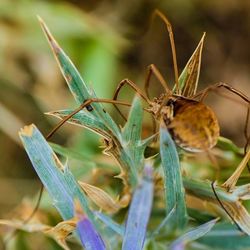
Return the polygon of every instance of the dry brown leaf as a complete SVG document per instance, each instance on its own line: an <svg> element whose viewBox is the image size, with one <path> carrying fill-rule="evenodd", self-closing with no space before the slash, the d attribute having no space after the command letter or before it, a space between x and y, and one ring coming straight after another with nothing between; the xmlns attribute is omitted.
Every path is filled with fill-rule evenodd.
<svg viewBox="0 0 250 250"><path fill-rule="evenodd" d="M235 186L242 172L246 166L250 158L250 149L246 154L241 162L237 168L234 172L222 186L226 188L229 191L236 187Z"/></svg>
<svg viewBox="0 0 250 250"><path fill-rule="evenodd" d="M73 220L69 220L58 223L56 226L47 230L44 230L45 233L51 237L55 239L55 240L62 248L66 250L70 250L67 245L66 243L66 239L68 236L70 234L74 231L76 227L76 223L77 223L75 219L71 219Z"/></svg>
<svg viewBox="0 0 250 250"><path fill-rule="evenodd" d="M79 183L82 188L86 193L91 200L99 207L105 211L109 213L114 213L118 211L121 207L117 202L115 202L111 196L101 189L95 186L82 182L79 181Z"/></svg>
<svg viewBox="0 0 250 250"><path fill-rule="evenodd" d="M28 232L44 232L45 230L49 230L51 227L47 225L40 223L29 223L25 224L23 221L17 220L0 220L0 225L2 225L10 227L21 230Z"/></svg>

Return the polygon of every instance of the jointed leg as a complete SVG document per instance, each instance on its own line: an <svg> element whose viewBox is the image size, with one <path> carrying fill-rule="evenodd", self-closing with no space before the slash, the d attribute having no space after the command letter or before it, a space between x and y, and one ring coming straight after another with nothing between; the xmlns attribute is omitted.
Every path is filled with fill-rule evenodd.
<svg viewBox="0 0 250 250"><path fill-rule="evenodd" d="M118 95L122 87L126 84L132 88L133 89L149 104L151 103L151 102L148 97L144 95L142 91L135 85L136 84L132 82L132 81L128 79L125 79L123 80L119 83L113 96L113 100L117 100Z"/></svg>
<svg viewBox="0 0 250 250"><path fill-rule="evenodd" d="M177 62L177 58L176 54L175 43L174 39L173 30L171 24L164 14L158 10L155 10L154 14L153 12L153 18L156 15L160 17L165 24L167 28L169 35L170 42L172 54L173 61L174 73L175 77L175 81L176 93L179 94L180 94L179 82L178 78L179 78Z"/></svg>
<svg viewBox="0 0 250 250"><path fill-rule="evenodd" d="M113 96L113 99L111 100L117 100L118 96L118 95L120 92L122 88L123 87L124 87L126 83L129 86L136 92L149 104L150 104L150 101L148 97L144 95L142 91L130 80L129 79L125 79L121 81L118 85ZM114 106L119 113L123 118L125 121L127 120L126 117L125 117L117 106L117 105L114 104Z"/></svg>
<svg viewBox="0 0 250 250"><path fill-rule="evenodd" d="M227 93L220 91L219 88L218 89L214 89L213 92L217 95L231 101L240 105L245 106L246 104L245 100L240 99L240 101L238 97L239 96L233 95L233 96L227 92ZM195 96L195 98L200 99L197 97L199 97L203 94L199 92L199 95L194 94L194 95L190 96L193 98Z"/></svg>
<svg viewBox="0 0 250 250"><path fill-rule="evenodd" d="M96 102L109 103L118 104L126 106L131 106L131 104L125 102L113 100L105 99L92 98L88 100L87 100L71 113L66 117L60 121L57 125L46 137L47 141L61 126L76 114L83 109L91 104L91 103Z"/></svg>
<svg viewBox="0 0 250 250"><path fill-rule="evenodd" d="M244 132L244 134L246 139L246 143L244 148L245 152L246 155L247 151L250 141L250 136L248 132L249 119L250 115L250 99L244 94L238 90L232 87L226 83L220 82L222 83L217 83L211 86L200 92L196 95L193 97L199 97L199 101L201 101L202 102L207 96L209 92L214 91L215 91L220 88L224 88L240 97L242 99L246 102L247 102L248 106L245 125ZM250 170L250 169L247 162L248 169Z"/></svg>
<svg viewBox="0 0 250 250"><path fill-rule="evenodd" d="M149 93L148 91L151 77L153 74L162 86L164 89L166 93L170 93L171 91L168 86L167 82L164 79L162 75L155 65L153 64L152 64L148 66L147 70L147 74L145 79L144 88L147 97L149 100Z"/></svg>
<svg viewBox="0 0 250 250"><path fill-rule="evenodd" d="M241 98L248 103L250 103L250 99L244 94L238 90L234 88L226 83L221 82L212 85L195 95L194 98L200 96L199 101L201 101L201 102L205 99L209 92L214 91L219 88L224 88L237 95Z"/></svg>

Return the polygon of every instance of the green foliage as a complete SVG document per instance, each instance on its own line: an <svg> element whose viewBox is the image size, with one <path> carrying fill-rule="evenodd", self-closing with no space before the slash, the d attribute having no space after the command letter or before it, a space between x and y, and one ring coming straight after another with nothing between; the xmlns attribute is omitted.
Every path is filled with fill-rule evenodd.
<svg viewBox="0 0 250 250"><path fill-rule="evenodd" d="M104 142L104 152L115 159L121 168L118 176L122 181L121 190L118 189L113 177L118 172L115 165L101 161L98 154L95 160L85 153L76 151L53 143L49 144L34 125L26 126L20 133L21 139L34 168L53 201L53 205L57 208L65 224L72 227L68 232L74 231L76 222L79 223L82 213L92 229L93 235L111 249L170 249L192 249L199 244L201 248L232 249L246 249L250 247L249 236L244 236L243 241L239 244L240 233L224 222L220 222L215 213L186 209L190 204L186 198L185 192L190 195L218 205L218 199L233 218L235 222L245 234L250 235L250 229L249 225L250 217L242 201L250 199L249 190L249 185L238 186L230 192L221 186L215 185L215 190L211 187L211 182L207 181L194 179L190 176L183 176L182 167L186 154L177 149L165 125L160 123L159 138L159 144L156 149L157 154L145 159L144 152L157 138L157 134L142 139L143 115L143 107L137 95L132 102L127 121L123 127L117 125L101 102L92 102L70 118L67 122L86 128L101 136ZM96 94L84 82L75 66L50 33L44 22L40 21L58 63L61 71L78 106L91 99L96 99ZM91 182L90 188L93 196L103 204L108 205L109 197L115 194L119 196L116 200L117 210L115 214L110 214L103 212L97 212L98 208L91 201L93 197L88 193L83 191L68 164L63 165L52 150L62 156L82 162L86 168L77 178ZM199 75L203 38L180 76L181 89L187 96L196 92ZM220 138L219 147L223 154L228 151L232 156L234 161L238 160L241 150L229 141ZM72 109L49 112L49 115L62 119L73 113ZM88 239L86 249L95 249L95 243ZM56 232L56 241L67 250L67 246L58 240L60 233ZM97 178L93 177L89 169L97 171ZM223 237L231 237L227 243L223 242ZM15 227L24 230L24 226L20 225ZM180 161L180 153L185 156ZM105 196L103 191L97 191L105 188ZM62 236L64 241L68 234ZM80 213L78 207L79 203L81 208ZM113 176L107 178L105 174ZM156 183L159 176L160 182ZM107 179L112 181L106 183ZM76 244L80 243L75 239Z"/></svg>
<svg viewBox="0 0 250 250"><path fill-rule="evenodd" d="M175 213L172 216L171 224L169 223L171 230L178 229L182 229L185 227L187 220L187 216L185 200L185 191L184 191L179 160L177 150L173 141L166 127L162 123L160 130L160 150L162 165L164 176L164 186L166 201L165 205L167 214L169 214L172 209L176 207Z"/></svg>

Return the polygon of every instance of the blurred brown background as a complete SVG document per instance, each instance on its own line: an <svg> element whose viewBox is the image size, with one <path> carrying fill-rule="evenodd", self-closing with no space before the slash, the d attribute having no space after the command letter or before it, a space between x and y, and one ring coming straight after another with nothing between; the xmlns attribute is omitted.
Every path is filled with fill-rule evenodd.
<svg viewBox="0 0 250 250"><path fill-rule="evenodd" d="M40 15L45 21L60 44L76 65L86 82L92 85L99 97L111 98L117 83L124 78L129 78L142 86L147 64L155 63L168 80L173 82L173 73L170 49L166 28L158 18L150 26L150 18L155 8L160 9L170 20L174 29L179 68L181 72L205 30L207 33L203 55L199 89L203 89L209 84L221 81L229 83L249 96L250 82L250 49L250 1L208 0L203 1L193 0L164 1L150 0L111 1L70 1L0 0L0 156L0 216L2 217L9 209L14 207L25 195L32 194L38 189L38 184L35 180L36 176L22 147L17 133L20 128L26 124L35 123L45 135L57 121L44 115L45 111L74 107L74 102L68 91L37 20L36 15ZM243 131L246 112L246 106L212 94L207 101L214 109L219 118L222 130L222 135L232 139L239 147L244 145ZM92 134L69 125L65 125L54 138L55 142L72 145L78 149L84 146L87 153L92 154L97 150L98 141ZM159 84L155 83L151 88L152 97L162 92ZM122 98L131 98L132 94L128 97L123 93Z"/></svg>

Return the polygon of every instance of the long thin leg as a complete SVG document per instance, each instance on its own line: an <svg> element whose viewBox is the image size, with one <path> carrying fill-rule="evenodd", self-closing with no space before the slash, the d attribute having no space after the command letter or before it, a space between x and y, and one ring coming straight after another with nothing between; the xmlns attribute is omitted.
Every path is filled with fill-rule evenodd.
<svg viewBox="0 0 250 250"><path fill-rule="evenodd" d="M22 225L26 225L34 216L37 212L39 208L42 197L44 191L44 187L42 183L41 185L38 198L36 202L35 206L29 216L23 221L22 220ZM18 231L19 230L14 230L8 237L4 242L4 243L5 249L9 241L17 235Z"/></svg>
<svg viewBox="0 0 250 250"><path fill-rule="evenodd" d="M117 100L118 96L118 95L123 87L126 85L130 86L135 92L136 92L149 104L151 103L148 97L143 94L143 93L131 80L127 79L123 79L118 85L113 96L112 100ZM126 122L127 121L126 117L123 114L117 106L117 105L114 104L114 106L119 113L123 118Z"/></svg>
<svg viewBox="0 0 250 250"><path fill-rule="evenodd" d="M245 155L249 144L249 137L248 128L250 112L250 99L244 94L240 91L234 88L226 83L221 82L219 83L213 84L213 85L198 93L197 95L193 96L193 98L199 97L199 101L203 101L211 91L215 91L220 88L224 88L238 96L246 102L248 103L248 108L247 112L245 125L244 130L244 134L246 139L245 150ZM249 165L248 168L249 170Z"/></svg>
<svg viewBox="0 0 250 250"><path fill-rule="evenodd" d="M172 54L173 63L175 79L176 93L179 94L180 94L179 82L178 77L179 79L178 69L177 60L175 44L173 32L172 26L171 24L164 14L158 10L155 10L154 14L153 12L153 17L157 16L160 17L165 24L167 28L169 35L170 42Z"/></svg>
<svg viewBox="0 0 250 250"><path fill-rule="evenodd" d="M246 104L246 102L245 101L241 99L241 100L238 99L238 95L237 98L234 94L234 96L230 95L227 93L222 92L218 89L214 89L213 92L217 95L231 101L240 105L245 106Z"/></svg>
<svg viewBox="0 0 250 250"><path fill-rule="evenodd" d="M151 102L148 97L144 95L142 91L136 86L137 85L130 80L128 79L123 79L118 85L113 96L113 100L117 100L118 95L122 87L126 84L132 88L136 92L149 104L151 104Z"/></svg>
<svg viewBox="0 0 250 250"><path fill-rule="evenodd" d="M154 64L150 64L147 69L147 72L144 85L144 88L147 98L149 98L149 91L148 91L151 77L153 74L162 86L167 94L171 92L167 83L160 72Z"/></svg>
<svg viewBox="0 0 250 250"><path fill-rule="evenodd" d="M91 103L96 102L109 103L118 104L126 106L131 106L131 104L124 102L115 100L105 99L92 98L88 100L87 100L71 113L66 117L59 122L56 126L46 137L47 141L61 126L76 114L83 109L91 104Z"/></svg>
<svg viewBox="0 0 250 250"><path fill-rule="evenodd" d="M249 147L250 140L250 136L248 132L249 121L250 113L250 105L248 105L247 113L246 118L244 130L244 133L246 141L244 148L244 153L246 156L247 151ZM248 162L247 164L247 168L249 173L250 173L250 166Z"/></svg>
<svg viewBox="0 0 250 250"><path fill-rule="evenodd" d="M248 105L247 113L246 118L244 130L245 139L246 139L245 151L247 151L248 146L250 137L248 130L249 123L250 113L250 105Z"/></svg>
<svg viewBox="0 0 250 250"><path fill-rule="evenodd" d="M205 99L209 92L213 91L219 88L224 88L237 95L241 98L248 103L250 103L250 99L244 94L240 91L234 88L228 84L226 83L220 82L215 84L214 84L205 89L198 93L194 96L192 98L200 97L199 101L201 101L201 102Z"/></svg>

